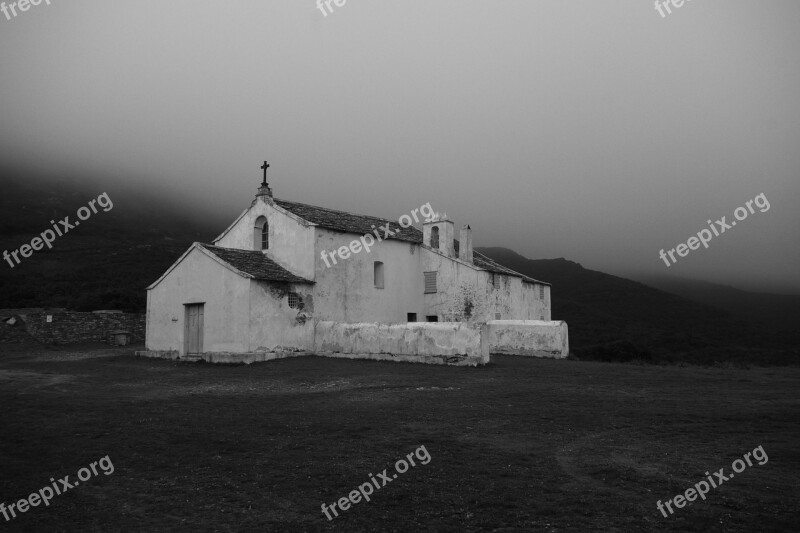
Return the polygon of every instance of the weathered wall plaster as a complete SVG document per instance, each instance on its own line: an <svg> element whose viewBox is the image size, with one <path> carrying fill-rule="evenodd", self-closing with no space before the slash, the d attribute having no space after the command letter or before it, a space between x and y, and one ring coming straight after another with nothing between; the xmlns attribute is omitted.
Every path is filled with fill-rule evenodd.
<svg viewBox="0 0 800 533"><path fill-rule="evenodd" d="M492 354L505 354L541 357L564 358L568 356L569 352L567 323L563 321L539 321L502 320L487 322L489 349Z"/></svg>

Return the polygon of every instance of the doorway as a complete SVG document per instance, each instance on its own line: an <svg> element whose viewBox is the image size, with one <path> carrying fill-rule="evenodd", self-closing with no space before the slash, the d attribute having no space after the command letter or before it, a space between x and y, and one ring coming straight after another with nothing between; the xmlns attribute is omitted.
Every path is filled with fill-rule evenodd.
<svg viewBox="0 0 800 533"><path fill-rule="evenodd" d="M186 313L185 328L185 351L186 355L197 355L203 353L203 339L204 303L198 304L185 304Z"/></svg>

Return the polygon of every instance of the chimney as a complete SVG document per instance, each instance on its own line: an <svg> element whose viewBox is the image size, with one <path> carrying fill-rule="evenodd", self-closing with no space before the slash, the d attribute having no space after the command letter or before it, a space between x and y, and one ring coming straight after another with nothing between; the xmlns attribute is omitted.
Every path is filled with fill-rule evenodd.
<svg viewBox="0 0 800 533"><path fill-rule="evenodd" d="M472 264L473 262L473 252L472 231L469 225L465 225L460 231L459 259L465 262Z"/></svg>

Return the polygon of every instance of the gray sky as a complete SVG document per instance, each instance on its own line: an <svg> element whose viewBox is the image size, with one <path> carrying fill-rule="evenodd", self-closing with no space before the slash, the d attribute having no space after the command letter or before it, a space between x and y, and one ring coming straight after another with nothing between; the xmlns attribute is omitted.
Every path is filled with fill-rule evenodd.
<svg viewBox="0 0 800 533"><path fill-rule="evenodd" d="M131 179L201 216L236 215L248 205L260 180L260 161L270 159L270 183L277 197L392 218L428 202L460 224L471 223L477 246L506 246L532 258L564 257L613 274L673 274L755 289L800 291L800 175L800 1L691 0L662 19L651 1L641 0L424 0L382 1L350 0L324 17L313 0L204 1L194 0L51 0L8 20L0 13L0 147L4 162L39 172L99 175L108 180ZM727 217L761 192L771 204L668 268L658 255L707 227L706 220Z"/></svg>

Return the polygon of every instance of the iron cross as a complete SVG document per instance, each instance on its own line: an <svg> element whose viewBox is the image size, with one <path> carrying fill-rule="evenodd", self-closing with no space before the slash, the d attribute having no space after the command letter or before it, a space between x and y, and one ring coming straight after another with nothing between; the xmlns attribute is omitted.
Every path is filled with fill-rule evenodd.
<svg viewBox="0 0 800 533"><path fill-rule="evenodd" d="M270 166L267 161L264 161L264 163L260 168L264 170L264 175L263 179L262 186L267 186L267 180L266 182L267 176L267 170Z"/></svg>

